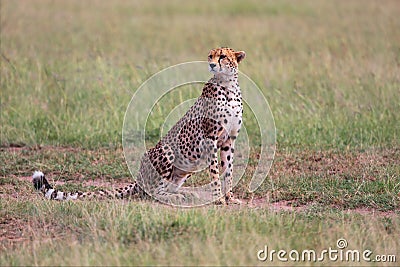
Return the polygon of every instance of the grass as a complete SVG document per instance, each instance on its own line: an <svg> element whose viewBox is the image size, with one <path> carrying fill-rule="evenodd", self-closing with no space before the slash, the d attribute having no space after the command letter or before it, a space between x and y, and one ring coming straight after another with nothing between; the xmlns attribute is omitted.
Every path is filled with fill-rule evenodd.
<svg viewBox="0 0 400 267"><path fill-rule="evenodd" d="M300 251L312 248L318 251L329 247L336 248L336 240L345 236L351 249L370 249L376 254L395 254L399 244L396 237L399 233L399 225L398 218L388 219L365 216L344 215L339 213L325 211L322 215L314 210L299 214L283 212L274 212L263 209L246 209L232 210L222 207L215 207L196 209L174 209L148 203L94 202L64 203L46 202L36 199L32 202L10 201L2 201L2 218L13 218L21 223L29 223L29 228L21 233L22 238L34 238L33 242L0 255L1 264L24 265L52 265L57 258L57 264L66 265L74 265L78 263L86 265L152 265L156 264L167 265L256 265L262 263L257 260L257 252L266 245L273 249L295 249Z"/></svg>
<svg viewBox="0 0 400 267"><path fill-rule="evenodd" d="M1 35L2 143L47 144L97 147L107 145L116 146L120 144L123 115L133 93L151 74L174 64L195 60L205 60L208 50L214 47L224 45L247 51L247 57L240 69L252 78L265 94L274 114L278 133L278 142L286 148L307 147L315 148L389 146L398 145L399 98L400 23L397 17L399 8L396 2L387 1L383 4L372 2L360 6L356 1L346 4L304 2L296 8L288 2L274 3L267 1L254 2L244 5L239 1L229 4L223 2L200 5L171 1L162 4L150 1L144 4L115 1L109 2L81 3L75 0L60 4L41 1L33 6L30 2L22 4L3 0L2 5ZM156 129L161 125L162 120L153 122ZM165 106L164 112L171 110L173 106Z"/></svg>
<svg viewBox="0 0 400 267"><path fill-rule="evenodd" d="M252 196L246 192L246 178L234 191L245 198L254 198L254 205L249 204L241 207L226 207L210 206L194 209L177 209L150 202L128 201L106 201L52 202L44 200L40 194L34 193L30 180L19 178L28 176L39 166L45 167L47 176L53 182L68 182L56 187L62 190L94 190L108 186L101 185L91 186L90 181L110 181L112 186L131 180L120 150L43 147L39 149L25 148L3 148L0 155L4 166L18 166L19 168L2 169L0 183L0 225L3 230L0 236L0 265L51 265L56 263L62 265L197 265L260 265L256 253L266 245L271 249L299 250L313 249L317 252L335 246L337 239L344 237L349 243L349 249L371 250L376 255L396 255L400 245L397 237L399 233L399 151L378 150L366 152L322 152L304 151L303 154L278 152L275 162L268 179ZM372 158L376 166L367 166ZM330 166L324 161L338 161ZM350 164L341 171L341 164ZM328 265L333 264L327 260L321 263ZM345 263L336 261L337 266ZM361 162L355 165L356 158ZM275 259L274 264L281 264Z"/></svg>
<svg viewBox="0 0 400 267"><path fill-rule="evenodd" d="M400 154L399 134L400 36L399 4L395 1L349 1L345 2L309 1L294 4L289 1L204 1L200 4L188 1L49 1L45 0L19 2L3 0L1 4L0 83L1 90L0 207L0 265L260 265L256 253L266 245L274 249L322 249L334 247L338 238L346 238L351 249L370 249L376 254L395 254L399 252ZM244 124L251 139L250 160L242 181L234 191L245 200L253 199L255 204L238 208L209 206L197 209L175 209L148 202L105 201L101 202L47 202L33 192L27 177L39 168L62 190L91 190L105 186L104 181L114 185L132 180L123 157L121 139L124 114L134 92L150 76L166 67L183 62L205 60L209 49L225 45L246 51L247 56L240 67L262 90L272 110L277 128L277 154L270 174L259 190L252 195L246 189L259 151L254 116L246 108ZM165 116L184 100L200 95L201 85L177 89L162 98L149 117L147 142L158 141ZM199 182L208 177L200 176Z"/></svg>
<svg viewBox="0 0 400 267"><path fill-rule="evenodd" d="M275 161L268 177L257 191L252 194L248 193L247 187L255 167L251 164L246 168L244 177L235 189L236 194L245 198L253 197L258 198L268 197L270 202L289 201L291 206L303 206L311 203L333 208L343 209L370 208L382 211L394 211L399 210L400 162L400 150L371 150L360 152L352 151L348 152L326 151L318 153L310 151L305 151L301 154L280 152L275 156ZM1 149L0 154L0 159L4 164L0 172L4 184L13 184L18 177L27 177L32 175L33 171L40 169L45 173L52 183L67 182L57 186L62 190L89 190L98 185L105 187L133 181L122 155L122 149L88 149L44 147L39 149L24 148L20 149ZM206 184L209 179L206 172L196 176L187 183L193 185ZM19 188L19 184L11 189L8 193ZM370 166L371 160L376 165ZM255 158L255 153L250 156Z"/></svg>

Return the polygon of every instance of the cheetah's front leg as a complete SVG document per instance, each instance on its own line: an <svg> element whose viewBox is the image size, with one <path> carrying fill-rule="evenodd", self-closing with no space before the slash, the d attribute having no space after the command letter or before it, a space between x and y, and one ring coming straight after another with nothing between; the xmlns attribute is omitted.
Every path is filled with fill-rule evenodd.
<svg viewBox="0 0 400 267"><path fill-rule="evenodd" d="M219 173L218 160L218 156L217 141L211 141L207 142L207 147L209 168L210 174L212 178L211 184L212 196L212 200L216 202L218 204L225 204L225 197L224 199L222 192L222 188Z"/></svg>
<svg viewBox="0 0 400 267"><path fill-rule="evenodd" d="M241 204L241 200L234 198L232 190L232 186L233 182L232 181L233 165L234 149L234 145L236 137L237 136L231 136L222 144L220 153L221 159L221 164L223 176L224 188L224 194L227 202L233 203L236 204Z"/></svg>

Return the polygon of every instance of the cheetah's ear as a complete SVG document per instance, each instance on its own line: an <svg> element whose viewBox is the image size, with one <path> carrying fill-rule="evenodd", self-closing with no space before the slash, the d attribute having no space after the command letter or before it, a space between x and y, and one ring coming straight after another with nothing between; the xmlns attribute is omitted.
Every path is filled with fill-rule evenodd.
<svg viewBox="0 0 400 267"><path fill-rule="evenodd" d="M239 51L235 52L236 59L238 63L242 61L245 57L246 55L244 51Z"/></svg>

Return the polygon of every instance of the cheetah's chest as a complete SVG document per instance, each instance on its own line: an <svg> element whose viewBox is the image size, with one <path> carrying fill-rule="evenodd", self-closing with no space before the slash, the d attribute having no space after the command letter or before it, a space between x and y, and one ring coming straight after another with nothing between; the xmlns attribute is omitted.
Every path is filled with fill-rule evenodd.
<svg viewBox="0 0 400 267"><path fill-rule="evenodd" d="M243 108L241 92L239 87L230 86L226 88L225 94L225 98L222 102L221 110L223 114L221 118L223 118L221 122L225 129L227 134L230 136L236 136L240 130L242 122L242 118Z"/></svg>

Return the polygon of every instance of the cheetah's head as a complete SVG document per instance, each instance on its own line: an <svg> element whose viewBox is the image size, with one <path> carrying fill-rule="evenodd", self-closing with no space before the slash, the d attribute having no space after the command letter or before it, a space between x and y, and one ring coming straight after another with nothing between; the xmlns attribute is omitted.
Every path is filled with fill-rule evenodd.
<svg viewBox="0 0 400 267"><path fill-rule="evenodd" d="M245 57L245 51L239 51L235 52L232 48L222 47L211 50L208 56L209 70L215 75L225 75L230 76L236 74L238 71L238 63L242 61Z"/></svg>

